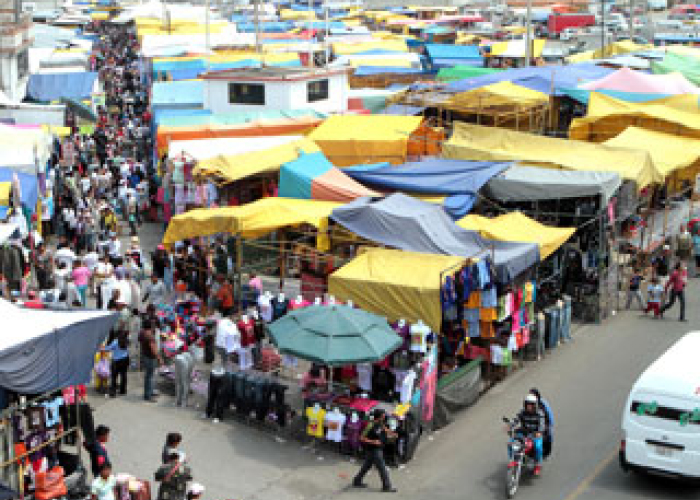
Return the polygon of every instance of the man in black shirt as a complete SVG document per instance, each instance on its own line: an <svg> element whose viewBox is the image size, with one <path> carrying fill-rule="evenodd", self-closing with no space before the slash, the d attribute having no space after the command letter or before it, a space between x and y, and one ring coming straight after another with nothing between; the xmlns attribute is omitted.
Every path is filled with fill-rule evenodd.
<svg viewBox="0 0 700 500"><path fill-rule="evenodd" d="M391 483L382 452L388 438L395 438L396 434L391 431L386 425L386 415L383 409L375 409L373 416L373 421L367 426L363 432L360 440L365 451L365 460L360 470L353 480L353 486L358 488L367 487L363 482L364 477L374 465L378 469L382 482L382 492L396 492L397 490L392 487Z"/></svg>

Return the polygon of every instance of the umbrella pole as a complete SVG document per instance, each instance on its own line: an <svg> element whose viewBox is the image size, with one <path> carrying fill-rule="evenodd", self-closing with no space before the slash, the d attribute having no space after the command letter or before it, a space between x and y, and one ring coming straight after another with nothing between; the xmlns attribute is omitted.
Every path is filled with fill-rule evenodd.
<svg viewBox="0 0 700 500"><path fill-rule="evenodd" d="M331 366L329 366L329 392L332 393L333 393L333 367Z"/></svg>

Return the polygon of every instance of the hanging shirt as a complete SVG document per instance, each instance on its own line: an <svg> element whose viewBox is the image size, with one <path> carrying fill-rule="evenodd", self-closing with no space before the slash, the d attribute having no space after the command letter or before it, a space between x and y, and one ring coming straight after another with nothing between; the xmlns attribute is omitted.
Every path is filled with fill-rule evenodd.
<svg viewBox="0 0 700 500"><path fill-rule="evenodd" d="M223 318L218 321L215 342L216 347L224 349L227 353L231 353L240 348L240 332L234 323L229 318Z"/></svg>
<svg viewBox="0 0 700 500"><path fill-rule="evenodd" d="M343 428L346 422L347 418L345 414L335 411L326 414L324 425L327 427L326 440L334 442L341 442L343 435Z"/></svg>
<svg viewBox="0 0 700 500"><path fill-rule="evenodd" d="M255 344L254 323L249 317L248 321L239 321L236 326L240 334L240 341L241 347L245 348Z"/></svg>
<svg viewBox="0 0 700 500"><path fill-rule="evenodd" d="M308 420L307 430L307 434L313 437L323 438L324 434L324 430L323 426L326 413L324 409L319 407L318 410L314 407L307 408L305 413Z"/></svg>
<svg viewBox="0 0 700 500"><path fill-rule="evenodd" d="M413 370L409 370L407 374L403 378L401 382L400 395L400 401L402 404L406 404L410 403L412 397L416 376L416 372Z"/></svg>
<svg viewBox="0 0 700 500"><path fill-rule="evenodd" d="M410 350L413 352L418 352L425 353L427 349L426 339L430 332L430 328L424 324L415 324L410 327L411 342L410 345Z"/></svg>
<svg viewBox="0 0 700 500"><path fill-rule="evenodd" d="M372 381L373 369L371 364L367 363L356 364L356 368L358 375L358 385L361 390L368 393L372 391Z"/></svg>
<svg viewBox="0 0 700 500"><path fill-rule="evenodd" d="M258 298L258 306L260 314L263 320L268 323L272 321L273 317L273 311L272 307L271 302L268 296L261 294Z"/></svg>

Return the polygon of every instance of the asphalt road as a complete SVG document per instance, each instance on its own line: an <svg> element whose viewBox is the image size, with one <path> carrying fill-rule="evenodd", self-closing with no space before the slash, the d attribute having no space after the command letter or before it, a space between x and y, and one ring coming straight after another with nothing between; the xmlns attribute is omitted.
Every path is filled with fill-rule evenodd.
<svg viewBox="0 0 700 500"><path fill-rule="evenodd" d="M505 435L500 417L516 413L527 390L536 385L553 405L556 418L555 452L538 479L524 481L517 498L539 500L597 500L654 499L675 500L700 498L700 488L623 473L617 463L616 454L619 440L621 412L631 385L644 368L684 333L697 326L700 316L700 278L691 281L688 291L689 323L678 323L676 311L670 311L663 322L644 317L636 312L623 312L600 326L586 326L576 332L573 342L558 347L539 362L530 363L499 384L449 426L422 441L415 459L402 469L390 471L400 492L397 498L413 500L487 500L504 498L504 477L506 461ZM112 400L93 397L96 421L109 425L113 431L109 451L116 470L152 480L166 431L181 431L185 437L184 445L196 479L208 487L204 500L231 498L242 500L315 500L335 498L354 500L374 497L380 485L376 472L368 475L369 490L354 490L347 485L360 465L324 447L316 453L293 440L285 440L236 422L214 423L201 418L202 406L182 410L170 406L171 397L163 396L157 405L145 403L140 399L142 388L139 373L129 373L129 395ZM148 225L140 232L144 249L152 249L162 233L159 226Z"/></svg>

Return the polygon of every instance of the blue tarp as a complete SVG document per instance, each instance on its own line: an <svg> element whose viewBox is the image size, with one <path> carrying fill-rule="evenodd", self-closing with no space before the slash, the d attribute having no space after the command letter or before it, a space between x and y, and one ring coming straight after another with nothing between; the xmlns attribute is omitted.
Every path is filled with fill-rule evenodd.
<svg viewBox="0 0 700 500"><path fill-rule="evenodd" d="M472 45L435 44L426 44L425 47L428 57L435 59L475 59L484 60L480 53L478 46Z"/></svg>
<svg viewBox="0 0 700 500"><path fill-rule="evenodd" d="M67 98L79 101L90 97L93 91L95 82L98 76L97 72L74 72L70 73L31 74L29 78L27 89L27 97L35 101L46 102L56 101L62 98Z"/></svg>
<svg viewBox="0 0 700 500"><path fill-rule="evenodd" d="M290 22L265 22L260 24L260 33L287 33L295 26ZM241 33L255 33L255 24L252 22L239 22L237 25L237 31Z"/></svg>
<svg viewBox="0 0 700 500"><path fill-rule="evenodd" d="M516 68L476 77L472 77L452 82L446 86L446 91L455 93L464 92L502 81L510 81L515 84L552 95L552 88L556 94L557 88L575 88L582 83L601 78L615 71L614 69L600 67L590 63L582 63L566 66L551 66Z"/></svg>
<svg viewBox="0 0 700 500"><path fill-rule="evenodd" d="M392 115L409 116L413 116L421 114L427 107L421 106L414 106L402 104L392 104L379 113L381 114Z"/></svg>
<svg viewBox="0 0 700 500"><path fill-rule="evenodd" d="M627 92L601 89L603 90L596 90L595 92L607 95L626 102L641 103L669 97L672 95L653 93L647 93ZM561 94L568 96L577 101L582 103L587 104L590 96L591 91L577 88L562 88L560 90Z"/></svg>
<svg viewBox="0 0 700 500"><path fill-rule="evenodd" d="M33 214L35 214L38 196L38 187L36 175L19 172L7 167L0 167L0 182L9 182L13 181L13 175L16 174L19 180L20 184L21 195L20 200L25 209L29 210Z"/></svg>
<svg viewBox="0 0 700 500"><path fill-rule="evenodd" d="M203 106L204 98L204 85L202 81L195 80L193 81L161 82L153 82L151 104L154 106L181 106L199 107Z"/></svg>
<svg viewBox="0 0 700 500"><path fill-rule="evenodd" d="M298 159L284 164L280 170L279 185L279 192L278 196L287 198L306 199L312 199L312 188L313 180L335 167L327 159L320 151L316 153L304 154L300 155Z"/></svg>
<svg viewBox="0 0 700 500"><path fill-rule="evenodd" d="M343 172L352 178L371 188L382 190L393 190L425 194L456 195L445 200L444 208L454 218L465 216L476 201L476 193L493 177L510 167L511 163L497 162L477 162L436 158L430 158L417 162L411 162L396 166L361 166L344 168Z"/></svg>

